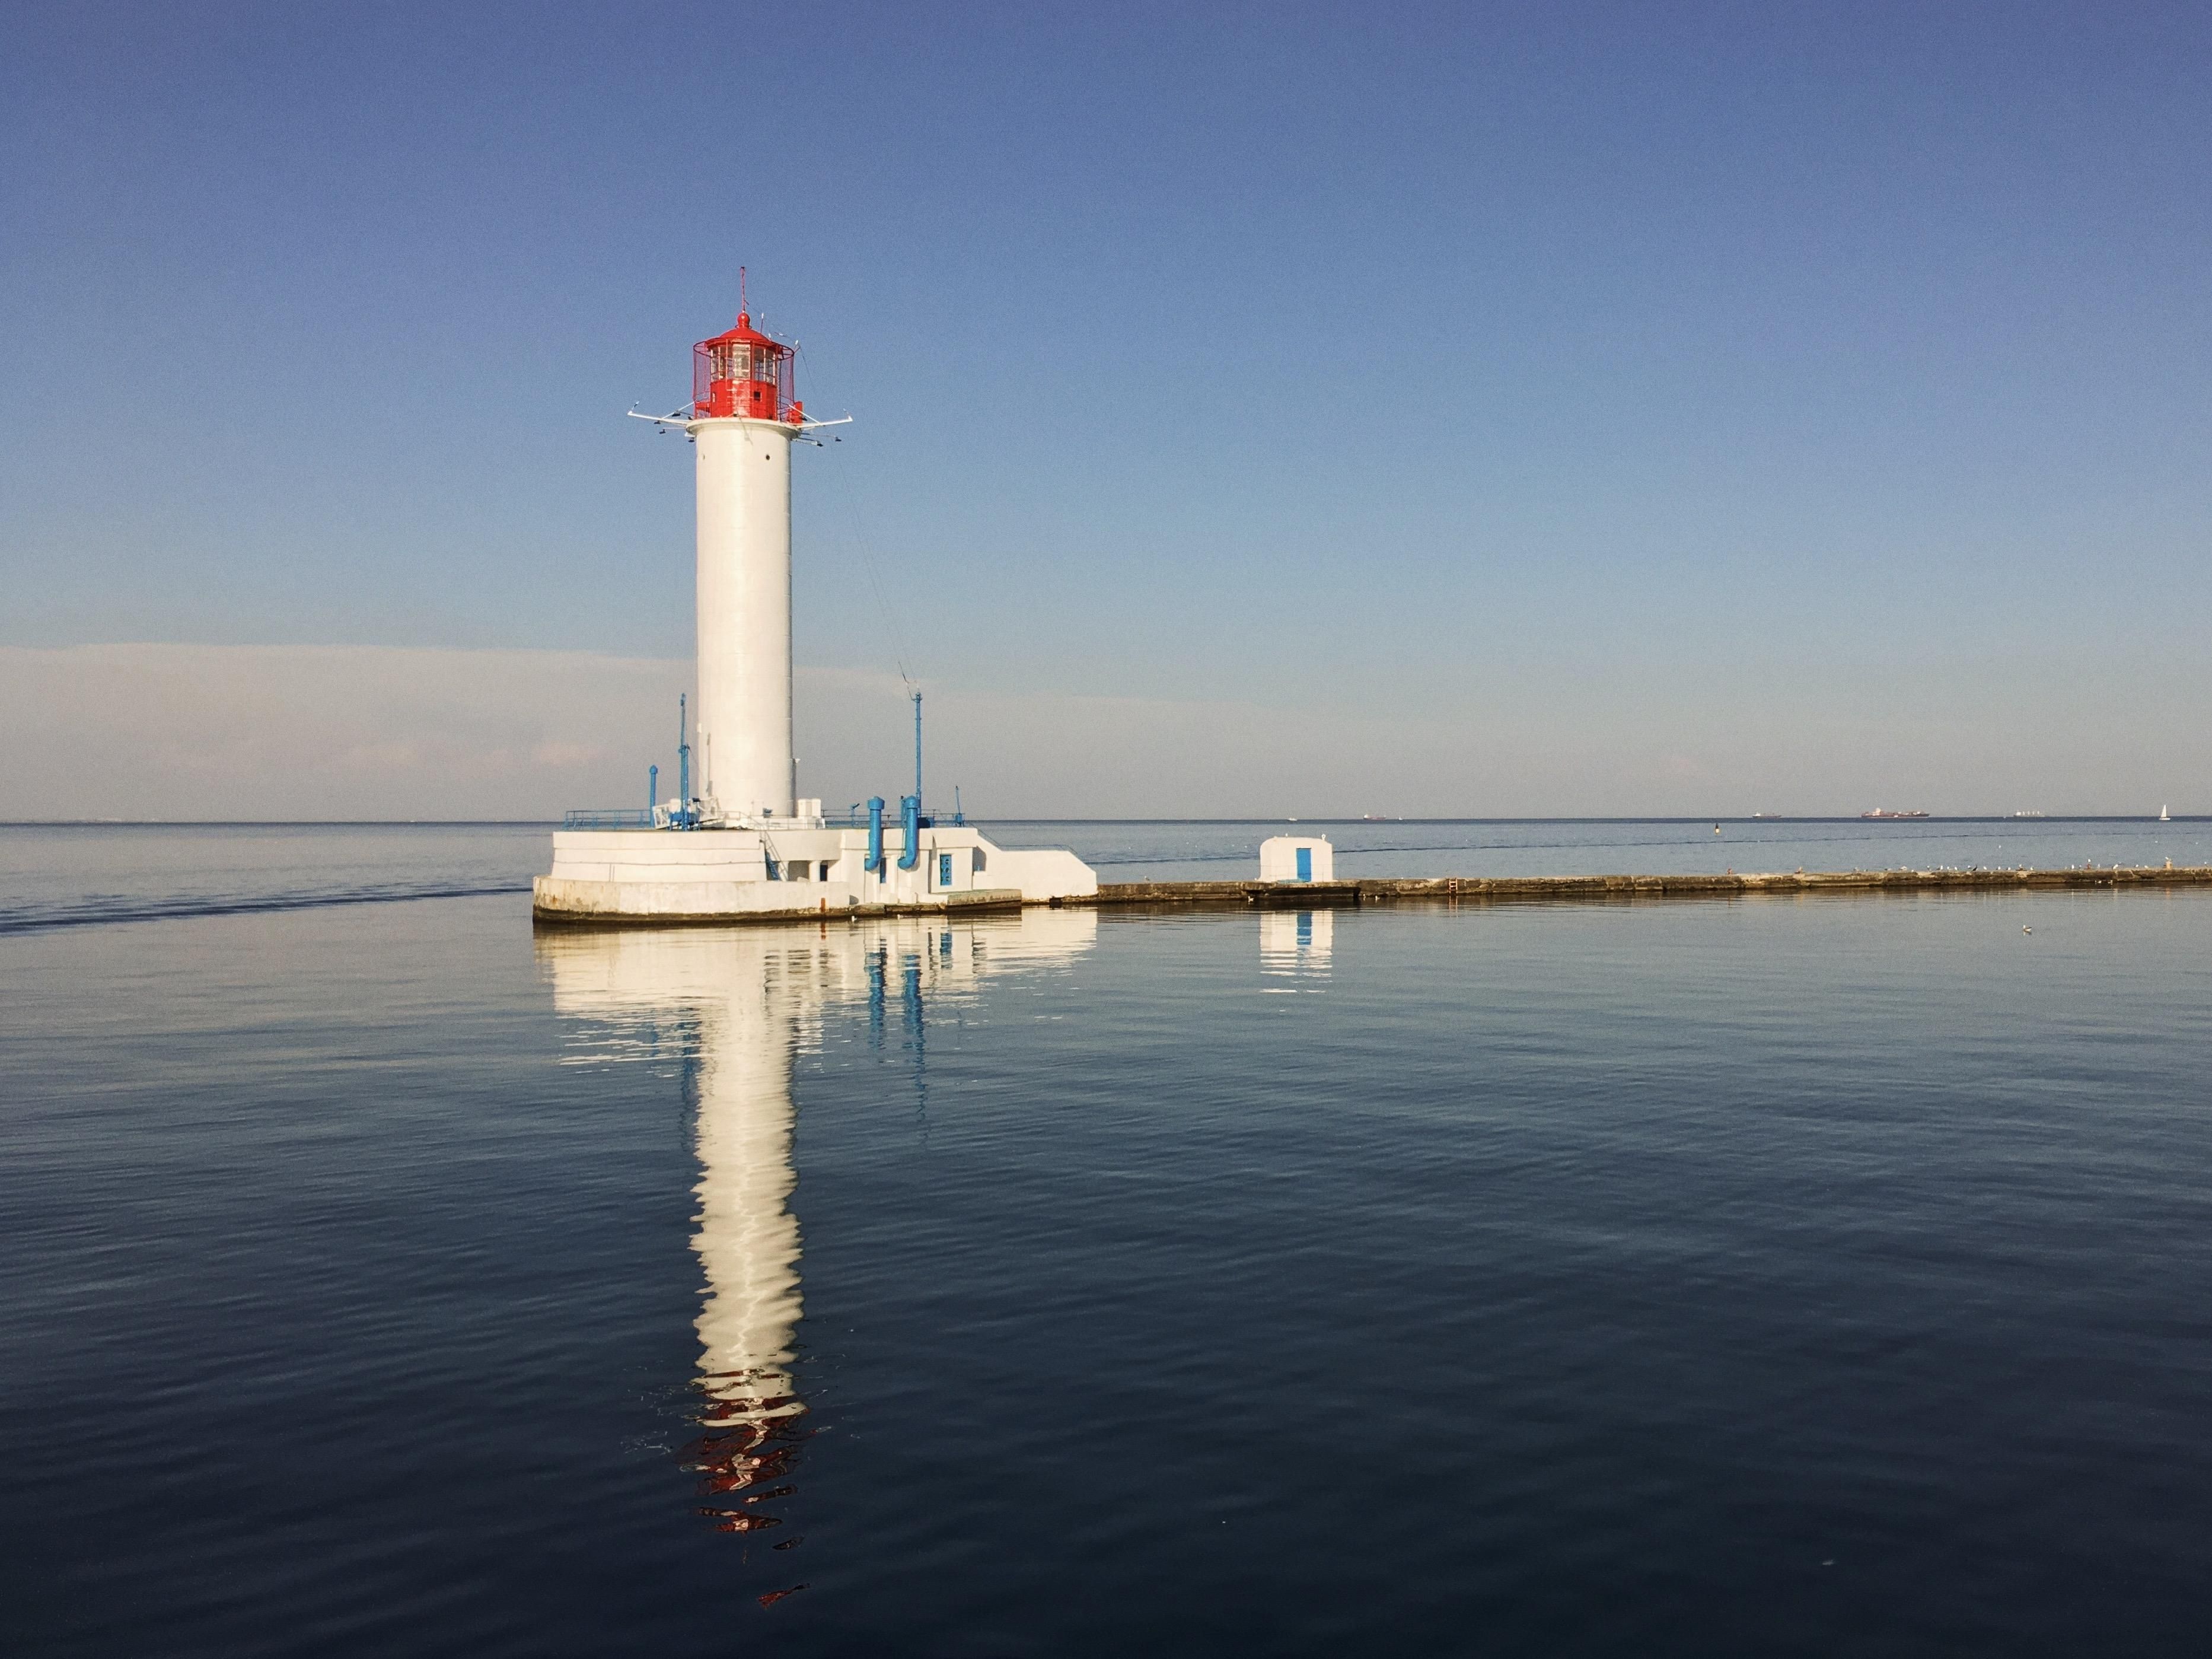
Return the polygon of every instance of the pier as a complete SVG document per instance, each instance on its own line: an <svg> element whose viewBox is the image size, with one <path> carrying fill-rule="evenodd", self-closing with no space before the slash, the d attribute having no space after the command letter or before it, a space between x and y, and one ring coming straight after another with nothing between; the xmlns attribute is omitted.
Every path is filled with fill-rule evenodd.
<svg viewBox="0 0 2212 1659"><path fill-rule="evenodd" d="M1096 895L1064 903L1173 908L1251 906L1297 908L1366 907L1409 902L1496 903L1619 902L1782 895L1914 892L1994 892L2212 886L2212 866L2174 867L2163 866L2036 869L1948 869L1757 873L1375 878L1307 884L1241 881L1101 884Z"/></svg>
<svg viewBox="0 0 2212 1659"><path fill-rule="evenodd" d="M738 912L616 914L537 902L533 915L541 925L606 927L794 924L906 915L972 915L1030 905L1170 911L1203 909L1373 908L1413 904L1435 905L1621 902L1781 896L2152 890L2212 887L2212 866L2128 866L2047 869L1949 869L1715 874L1388 878L1304 883L1242 880L1099 884L1095 892L1026 902L1018 889L981 889L931 896L918 902L885 904L840 902L818 894L811 903Z"/></svg>

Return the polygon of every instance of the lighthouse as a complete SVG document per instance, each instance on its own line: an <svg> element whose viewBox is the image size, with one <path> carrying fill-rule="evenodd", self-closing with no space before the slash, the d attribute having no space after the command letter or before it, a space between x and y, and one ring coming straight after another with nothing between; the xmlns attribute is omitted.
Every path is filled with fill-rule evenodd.
<svg viewBox="0 0 2212 1659"><path fill-rule="evenodd" d="M792 443L805 424L803 405L794 398L793 349L755 328L748 310L740 308L733 328L695 345L692 417L684 426L696 447L697 750L707 818L757 823L793 817L797 793L793 743L792 630Z"/></svg>
<svg viewBox="0 0 2212 1659"><path fill-rule="evenodd" d="M918 730L916 793L900 798L893 817L878 795L832 822L817 798L799 797L793 753L793 448L820 427L847 422L810 421L794 392L794 348L757 328L744 297L733 327L694 344L691 401L669 416L631 415L687 434L694 446L696 509L696 726L678 775L687 781L677 798L646 807L571 810L553 841L552 870L533 882L533 914L540 921L603 924L792 920L1019 908L1088 898L1098 890L1095 872L1064 848L1000 848L959 815L941 824L920 794Z"/></svg>

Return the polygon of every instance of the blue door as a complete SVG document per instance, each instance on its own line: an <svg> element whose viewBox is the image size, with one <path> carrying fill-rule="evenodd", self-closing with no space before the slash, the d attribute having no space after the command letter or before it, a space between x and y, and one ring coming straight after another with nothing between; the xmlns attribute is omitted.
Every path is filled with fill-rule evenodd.
<svg viewBox="0 0 2212 1659"><path fill-rule="evenodd" d="M1305 847L1296 848L1296 878L1301 882L1310 882L1312 878L1312 848Z"/></svg>
<svg viewBox="0 0 2212 1659"><path fill-rule="evenodd" d="M952 855L947 852L939 854L939 885L941 890L949 890L952 883Z"/></svg>

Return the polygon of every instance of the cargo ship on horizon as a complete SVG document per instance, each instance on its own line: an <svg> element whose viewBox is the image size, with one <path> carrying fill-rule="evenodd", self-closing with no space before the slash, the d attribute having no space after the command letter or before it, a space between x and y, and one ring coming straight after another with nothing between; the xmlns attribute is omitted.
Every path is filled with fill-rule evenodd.
<svg viewBox="0 0 2212 1659"><path fill-rule="evenodd" d="M1878 807L1860 815L1863 819L1893 820L1899 819L1927 819L1929 815L1925 811L1913 810L1887 810Z"/></svg>

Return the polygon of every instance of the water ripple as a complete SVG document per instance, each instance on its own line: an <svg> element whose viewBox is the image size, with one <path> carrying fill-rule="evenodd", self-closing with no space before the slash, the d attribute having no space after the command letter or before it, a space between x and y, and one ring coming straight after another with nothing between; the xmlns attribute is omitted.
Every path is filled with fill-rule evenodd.
<svg viewBox="0 0 2212 1659"><path fill-rule="evenodd" d="M507 895L531 891L529 883L504 882L494 884L442 884L244 895L192 896L164 900L94 896L55 904L0 906L0 935L39 933L64 928L307 909L339 906Z"/></svg>

